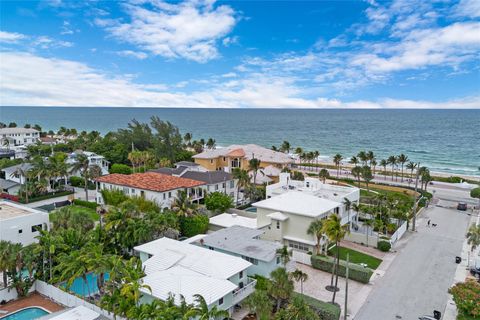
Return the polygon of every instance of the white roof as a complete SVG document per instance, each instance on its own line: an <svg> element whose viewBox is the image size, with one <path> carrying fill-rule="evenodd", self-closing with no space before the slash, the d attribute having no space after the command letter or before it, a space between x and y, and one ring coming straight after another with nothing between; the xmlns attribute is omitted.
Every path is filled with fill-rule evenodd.
<svg viewBox="0 0 480 320"><path fill-rule="evenodd" d="M146 288L141 289L141 291L162 300L166 300L173 294L176 303L180 303L180 296L184 297L187 303L194 303L194 294L199 294L206 299L207 305L215 302L237 288L235 284L227 280L213 277L208 277L184 267L180 266L174 266L174 267L149 274L143 278L143 284L148 285L152 292ZM207 251L212 251L207 249Z"/></svg>
<svg viewBox="0 0 480 320"><path fill-rule="evenodd" d="M225 156L232 151L242 149L245 154L245 157L248 161L254 157L262 161L262 162L279 163L283 164L292 163L293 161L290 156L284 153L276 151L253 144L248 144L246 145L231 145L227 147L223 148L219 148L211 150L206 150L199 154L193 156L193 158L206 159L211 159L223 156Z"/></svg>
<svg viewBox="0 0 480 320"><path fill-rule="evenodd" d="M258 170L256 177L256 184L260 184L269 183L273 181L271 178L264 174L263 174L259 171ZM252 183L253 181L253 171L251 171L248 173L251 178Z"/></svg>
<svg viewBox="0 0 480 320"><path fill-rule="evenodd" d="M223 213L219 215L209 218L209 224L221 227L226 228L233 226L241 226L253 229L258 229L257 222L257 218L251 218L240 216L236 214Z"/></svg>
<svg viewBox="0 0 480 320"><path fill-rule="evenodd" d="M100 315L100 314L90 309L83 306L79 306L72 309L62 313L56 316L49 318L51 320L94 320L101 316Z"/></svg>
<svg viewBox="0 0 480 320"><path fill-rule="evenodd" d="M272 165L269 165L262 170L265 175L268 176L279 176L282 170Z"/></svg>
<svg viewBox="0 0 480 320"><path fill-rule="evenodd" d="M284 212L317 218L324 214L329 212L335 208L341 206L341 203L325 199L299 191L290 191L253 204L254 208L255 207Z"/></svg>
<svg viewBox="0 0 480 320"><path fill-rule="evenodd" d="M12 128L0 128L0 134L15 134L32 133L38 133L39 131L35 129L31 128L27 128L16 127Z"/></svg>
<svg viewBox="0 0 480 320"><path fill-rule="evenodd" d="M155 269L160 270L167 269L176 265L184 267L204 275L219 278L227 279L236 274L248 268L252 264L247 261L240 258L214 251L194 245L164 237L133 248L138 252L144 252L154 256L146 261L144 265L149 266L145 273L154 272ZM147 261L154 258L152 262Z"/></svg>
<svg viewBox="0 0 480 320"><path fill-rule="evenodd" d="M6 221L4 220L14 219L30 215L44 215L48 216L48 213L19 204L7 201L0 201L0 221Z"/></svg>
<svg viewBox="0 0 480 320"><path fill-rule="evenodd" d="M289 217L284 214L280 212L274 212L269 214L268 213L267 217L271 217L270 218L275 220L284 221L288 219Z"/></svg>

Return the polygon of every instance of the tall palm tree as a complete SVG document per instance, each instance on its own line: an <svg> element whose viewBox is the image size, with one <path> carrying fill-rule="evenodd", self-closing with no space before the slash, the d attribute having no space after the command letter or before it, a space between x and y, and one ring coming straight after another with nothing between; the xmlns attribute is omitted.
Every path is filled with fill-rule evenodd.
<svg viewBox="0 0 480 320"><path fill-rule="evenodd" d="M206 143L206 145L208 149L212 149L212 150L216 148L216 143L215 139L211 138L209 138Z"/></svg>
<svg viewBox="0 0 480 320"><path fill-rule="evenodd" d="M326 181L326 179L330 177L329 171L327 170L328 169L322 168L319 173L319 177L323 182L324 184Z"/></svg>
<svg viewBox="0 0 480 320"><path fill-rule="evenodd" d="M288 249L288 248L285 244L283 247L276 250L276 253L280 258L285 269L286 267L286 266L290 260L290 258L292 255L292 251Z"/></svg>
<svg viewBox="0 0 480 320"><path fill-rule="evenodd" d="M229 313L225 310L220 309L215 305L209 309L208 305L204 297L198 294L195 294L194 297L196 305L194 309L194 314L195 312L196 318L194 319L203 320L213 320L221 318L229 318Z"/></svg>
<svg viewBox="0 0 480 320"><path fill-rule="evenodd" d="M353 176L353 177L357 179L358 185L360 188L360 178L362 174L362 167L358 166L355 166L355 167L351 169L351 173Z"/></svg>
<svg viewBox="0 0 480 320"><path fill-rule="evenodd" d="M343 159L342 155L338 153L333 157L333 161L337 168L337 179L339 176L341 162Z"/></svg>
<svg viewBox="0 0 480 320"><path fill-rule="evenodd" d="M193 203L185 190L178 190L177 195L172 204L172 209L175 213L176 211L177 216L184 217L192 216L196 214L197 212L197 204Z"/></svg>
<svg viewBox="0 0 480 320"><path fill-rule="evenodd" d="M343 203L345 207L345 211L347 211L348 219L348 229L346 230L350 231L351 227L350 214L351 208L352 210L352 205L353 203L348 198L344 198L344 199Z"/></svg>
<svg viewBox="0 0 480 320"><path fill-rule="evenodd" d="M367 159L369 163L370 168L371 167L373 166L372 161L376 160L376 158L374 152L370 150L366 154Z"/></svg>
<svg viewBox="0 0 480 320"><path fill-rule="evenodd" d="M291 273L292 277L296 280L294 281L300 282L301 286L301 294L303 294L303 283L308 280L308 274L299 269L297 269Z"/></svg>
<svg viewBox="0 0 480 320"><path fill-rule="evenodd" d="M236 182L237 183L237 187L236 194L237 192L236 200L236 204L238 207L239 203L239 197L240 189L242 188L246 188L250 182L250 178L247 171L239 168L234 168L232 172L233 178Z"/></svg>
<svg viewBox="0 0 480 320"><path fill-rule="evenodd" d="M413 172L416 167L417 167L417 164L414 162L410 161L406 166L407 169L410 170L410 176L413 177Z"/></svg>
<svg viewBox="0 0 480 320"><path fill-rule="evenodd" d="M245 306L251 311L249 312L255 313L256 320L266 320L270 319L271 314L272 310L272 302L266 291L267 290L255 290L252 294L247 297L244 301Z"/></svg>
<svg viewBox="0 0 480 320"><path fill-rule="evenodd" d="M398 163L400 163L401 167L401 182L403 182L403 180L404 166L407 161L409 161L408 156L402 153L397 158Z"/></svg>
<svg viewBox="0 0 480 320"><path fill-rule="evenodd" d="M55 181L58 178L63 178L64 180L64 186L66 186L67 182L68 169L68 165L66 161L67 157L64 153L57 153L51 156L50 155L49 160L48 160L51 172L52 177Z"/></svg>
<svg viewBox="0 0 480 320"><path fill-rule="evenodd" d="M5 289L8 285L8 281L7 272L10 266L11 255L10 246L11 242L5 240L1 240L0 243L0 271L2 272L3 278L3 283Z"/></svg>
<svg viewBox="0 0 480 320"><path fill-rule="evenodd" d="M347 232L346 228L341 225L341 219L338 215L332 214L324 221L324 232L331 242L334 242L336 247L336 257L335 280L335 284L334 288L333 292L332 303L335 303L335 299L337 290L334 289L338 287L338 273L340 262L340 242L345 236Z"/></svg>
<svg viewBox="0 0 480 320"><path fill-rule="evenodd" d="M303 153L303 149L301 147L297 147L296 149L295 147L295 154L298 156L302 154Z"/></svg>
<svg viewBox="0 0 480 320"><path fill-rule="evenodd" d="M191 146L191 142L193 135L191 133L187 132L184 136L183 138L185 143L187 147L190 147Z"/></svg>
<svg viewBox="0 0 480 320"><path fill-rule="evenodd" d="M318 168L318 157L320 156L320 152L318 150L314 150L316 151L313 151L313 156L315 160L316 170L317 172Z"/></svg>
<svg viewBox="0 0 480 320"><path fill-rule="evenodd" d="M357 166L359 162L358 158L356 156L352 156L349 161L349 163L355 165L353 166Z"/></svg>
<svg viewBox="0 0 480 320"><path fill-rule="evenodd" d="M28 203L29 201L29 191L30 191L28 187L29 183L29 179L31 178L33 173L30 168L25 165L22 164L18 166L14 172L12 172L11 177L13 177L18 178L21 183L23 179L23 183L25 187L23 190L25 193L25 202Z"/></svg>
<svg viewBox="0 0 480 320"><path fill-rule="evenodd" d="M377 164L378 164L376 159L375 158L371 160L370 163L371 168L373 168L372 170L373 176L375 176L376 168Z"/></svg>
<svg viewBox="0 0 480 320"><path fill-rule="evenodd" d="M357 155L358 159L361 161L363 166L367 165L368 159L369 161L368 156L366 152L362 150L363 151L360 151Z"/></svg>
<svg viewBox="0 0 480 320"><path fill-rule="evenodd" d="M316 240L316 254L319 255L320 253L320 244L324 236L323 229L323 221L318 219L317 219L313 221L312 221L309 226L307 230L307 234L314 236Z"/></svg>
<svg viewBox="0 0 480 320"><path fill-rule="evenodd" d="M361 171L361 175L365 183L367 188L367 192L371 192L369 190L369 184L373 177L371 170L369 166L364 166Z"/></svg>
<svg viewBox="0 0 480 320"><path fill-rule="evenodd" d="M467 234L466 233L467 242L470 246L471 244L471 252L473 252L479 245L480 247L480 225L472 224L469 228Z"/></svg>
<svg viewBox="0 0 480 320"><path fill-rule="evenodd" d="M278 268L272 271L270 275L271 281L269 282L267 290L270 296L275 300L276 310L279 310L283 302L287 301L291 296L294 290L294 286L293 282L285 268Z"/></svg>
<svg viewBox="0 0 480 320"><path fill-rule="evenodd" d="M86 199L87 202L88 200L88 187L89 169L90 163L88 157L84 154L82 153L77 155L75 163L71 166L70 173L73 174L79 172L80 174L84 179L84 188Z"/></svg>
<svg viewBox="0 0 480 320"><path fill-rule="evenodd" d="M261 169L260 164L261 166L261 161L258 159L254 157L251 157L253 158L249 160L248 169L250 171L252 171L253 175L253 184L256 185L256 181L257 175L260 169Z"/></svg>
<svg viewBox="0 0 480 320"><path fill-rule="evenodd" d="M286 153L288 154L290 152L291 146L289 142L287 141L283 141L283 142L280 148L281 151Z"/></svg>
<svg viewBox="0 0 480 320"><path fill-rule="evenodd" d="M369 234L370 230L369 230L373 225L373 221L370 219L365 219L363 222L363 224L366 228L366 244L368 248L369 242L368 243L369 238Z"/></svg>
<svg viewBox="0 0 480 320"><path fill-rule="evenodd" d="M391 156L389 156L387 160L387 163L391 165L392 171L391 170L392 176L392 182L394 177L395 168L397 164L397 157L393 155Z"/></svg>
<svg viewBox="0 0 480 320"><path fill-rule="evenodd" d="M384 159L382 159L379 164L379 165L383 167L383 173L386 181L387 177L387 168L386 168L388 164L388 161Z"/></svg>

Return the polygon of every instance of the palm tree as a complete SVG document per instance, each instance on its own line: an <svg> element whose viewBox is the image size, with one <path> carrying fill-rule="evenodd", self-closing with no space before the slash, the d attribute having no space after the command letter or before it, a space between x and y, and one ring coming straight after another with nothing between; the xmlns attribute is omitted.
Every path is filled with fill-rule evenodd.
<svg viewBox="0 0 480 320"><path fill-rule="evenodd" d="M351 227L350 214L350 212L352 208L352 203L348 198L344 198L343 204L345 205L345 211L347 211L348 219L348 229L346 230L350 231Z"/></svg>
<svg viewBox="0 0 480 320"><path fill-rule="evenodd" d="M294 281L300 282L301 286L301 294L303 294L303 283L308 280L308 274L299 269L297 269L291 273L292 277L296 280Z"/></svg>
<svg viewBox="0 0 480 320"><path fill-rule="evenodd" d="M313 151L313 155L315 160L316 168L317 171L318 169L318 157L320 156L320 152L318 150L314 150L316 151Z"/></svg>
<svg viewBox="0 0 480 320"><path fill-rule="evenodd" d="M28 187L29 181L32 175L32 172L30 168L29 168L25 165L22 164L18 166L14 172L12 172L11 176L17 178L22 182L22 178L24 179L23 183L25 187L23 190L25 193L25 202L28 203L29 201L28 202L29 191L30 191Z"/></svg>
<svg viewBox="0 0 480 320"><path fill-rule="evenodd" d="M289 142L287 141L283 141L283 142L280 148L281 151L286 153L288 154L290 152L291 146Z"/></svg>
<svg viewBox="0 0 480 320"><path fill-rule="evenodd" d="M407 169L410 170L410 176L413 177L413 171L417 166L418 165L414 162L410 161L406 166Z"/></svg>
<svg viewBox="0 0 480 320"><path fill-rule="evenodd" d="M322 168L319 173L319 177L323 182L324 184L326 181L326 179L330 177L329 172L327 169L323 168Z"/></svg>
<svg viewBox="0 0 480 320"><path fill-rule="evenodd" d="M383 172L385 179L386 181L387 177L387 170L386 168L388 164L387 160L383 159L380 162L380 166L382 166L384 171Z"/></svg>
<svg viewBox="0 0 480 320"><path fill-rule="evenodd" d="M361 175L365 183L367 188L367 192L371 192L369 190L369 184L373 177L371 170L369 166L364 166L361 170Z"/></svg>
<svg viewBox="0 0 480 320"><path fill-rule="evenodd" d="M356 178L358 182L358 186L360 187L360 178L362 174L362 167L358 166L356 166L350 170L354 178Z"/></svg>
<svg viewBox="0 0 480 320"><path fill-rule="evenodd" d="M368 248L369 232L369 228L373 226L373 221L370 219L365 219L363 223L363 224L366 228L366 244Z"/></svg>
<svg viewBox="0 0 480 320"><path fill-rule="evenodd" d="M479 245L480 247L480 225L478 225L472 224L469 228L467 233L466 235L468 244L471 245L471 252L473 252Z"/></svg>
<svg viewBox="0 0 480 320"><path fill-rule="evenodd" d="M187 193L185 190L178 190L177 195L172 204L172 209L175 213L176 211L177 216L184 217L186 217L194 215L197 213L197 205L192 202Z"/></svg>
<svg viewBox="0 0 480 320"><path fill-rule="evenodd" d="M320 243L324 236L323 229L323 221L321 220L315 220L310 223L310 224L307 230L307 234L312 235L315 237L316 241L316 254L319 255L320 253Z"/></svg>
<svg viewBox="0 0 480 320"><path fill-rule="evenodd" d="M226 310L218 309L217 305L216 305L209 309L208 305L204 297L198 294L195 294L194 297L196 303L196 307L194 308L194 312L197 317L194 319L203 320L214 320L220 318L227 318L230 316L228 312Z"/></svg>
<svg viewBox="0 0 480 320"><path fill-rule="evenodd" d="M362 163L363 166L367 165L368 159L367 153L364 151L360 151L357 155L357 156Z"/></svg>
<svg viewBox="0 0 480 320"><path fill-rule="evenodd" d="M391 156L389 156L387 160L387 163L391 165L392 169L392 180L393 182L394 172L395 167L397 164L397 157L393 155Z"/></svg>
<svg viewBox="0 0 480 320"><path fill-rule="evenodd" d="M283 247L276 250L276 253L280 258L285 269L286 267L286 266L290 260L290 258L292 255L292 251L288 249L288 248L285 244Z"/></svg>
<svg viewBox="0 0 480 320"><path fill-rule="evenodd" d="M129 153L128 154L128 159L132 165L133 169L133 173L135 173L136 169L136 168L140 166L142 154L141 151L133 151Z"/></svg>
<svg viewBox="0 0 480 320"><path fill-rule="evenodd" d="M256 179L258 172L259 171L261 167L260 166L261 162L260 160L253 157L249 161L248 170L253 172L253 184L256 185Z"/></svg>
<svg viewBox="0 0 480 320"><path fill-rule="evenodd" d="M372 167L372 162L376 160L374 152L370 150L366 154L367 159L369 162L369 166Z"/></svg>
<svg viewBox="0 0 480 320"><path fill-rule="evenodd" d="M333 162L334 162L337 168L337 179L339 176L339 174L341 162L343 159L342 155L338 153L333 157Z"/></svg>
<svg viewBox="0 0 480 320"><path fill-rule="evenodd" d="M8 284L7 271L9 269L10 265L11 255L10 246L11 242L3 240L0 240L0 271L2 272L3 278L3 282L4 288L7 288Z"/></svg>
<svg viewBox="0 0 480 320"><path fill-rule="evenodd" d="M193 135L191 133L187 132L184 136L184 138L183 138L185 143L187 147L190 147L191 146L191 142Z"/></svg>
<svg viewBox="0 0 480 320"><path fill-rule="evenodd" d="M83 153L77 155L75 163L71 166L70 173L74 174L80 171L80 175L84 178L84 187L86 199L87 202L88 200L88 180L89 172L88 174L90 163L88 157L84 154Z"/></svg>
<svg viewBox="0 0 480 320"><path fill-rule="evenodd" d="M270 275L271 281L269 282L267 290L270 296L275 300L276 310L279 310L283 302L288 300L291 296L294 290L294 284L285 268L278 268L272 271Z"/></svg>
<svg viewBox="0 0 480 320"><path fill-rule="evenodd" d="M48 161L49 163L50 168L52 177L55 181L58 178L64 178L64 186L66 186L67 182L68 169L68 165L66 162L66 155L63 153L57 153L52 156L50 156Z"/></svg>
<svg viewBox="0 0 480 320"><path fill-rule="evenodd" d="M405 163L409 160L407 155L406 157L406 155L402 153L397 158L398 163L400 163L401 167L401 182L403 182L403 172Z"/></svg>
<svg viewBox="0 0 480 320"><path fill-rule="evenodd" d="M206 143L206 145L208 149L213 149L211 150L215 149L216 145L216 143L215 139L211 138L210 137Z"/></svg>
<svg viewBox="0 0 480 320"><path fill-rule="evenodd" d="M239 168L234 168L232 172L234 181L235 180L237 180L237 189L236 204L238 207L239 201L239 197L240 189L242 188L246 188L250 182L250 178L247 171Z"/></svg>
<svg viewBox="0 0 480 320"><path fill-rule="evenodd" d="M337 214L332 214L325 220L323 230L327 237L331 242L335 242L336 250L336 254L335 283L333 292L332 303L335 303L335 299L338 285L338 273L340 262L340 242L345 236L347 232L346 228L341 225L341 219Z"/></svg>
<svg viewBox="0 0 480 320"><path fill-rule="evenodd" d="M370 162L370 164L373 169L373 173L374 177L375 175L376 170L375 170L378 163L377 163L376 159L372 159Z"/></svg>
<svg viewBox="0 0 480 320"><path fill-rule="evenodd" d="M266 291L267 290L255 290L252 294L247 297L244 301L245 306L251 311L249 312L255 313L257 320L266 320L270 319L270 317L272 310L272 302Z"/></svg>
<svg viewBox="0 0 480 320"><path fill-rule="evenodd" d="M295 147L295 153L298 157L299 156L303 153L303 149L301 147L297 147L296 149Z"/></svg>

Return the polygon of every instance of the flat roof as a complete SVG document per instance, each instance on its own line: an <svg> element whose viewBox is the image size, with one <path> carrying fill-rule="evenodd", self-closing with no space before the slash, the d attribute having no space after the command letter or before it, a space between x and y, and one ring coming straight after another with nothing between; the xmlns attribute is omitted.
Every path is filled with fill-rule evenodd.
<svg viewBox="0 0 480 320"><path fill-rule="evenodd" d="M293 162L293 159L287 154L269 149L258 145L252 144L247 144L245 145L231 145L227 147L223 148L219 148L207 150L203 151L203 152L193 156L194 159L211 159L223 156L227 157L237 157L242 158L244 157L248 160L252 159L253 157L258 159L263 162L272 163L288 164Z"/></svg>
<svg viewBox="0 0 480 320"><path fill-rule="evenodd" d="M240 216L236 214L223 213L213 217L208 220L211 225L219 226L225 228L236 226L241 226L253 229L257 229L258 227L256 218L251 218Z"/></svg>
<svg viewBox="0 0 480 320"><path fill-rule="evenodd" d="M39 319L60 320L87 320L106 319L98 313L84 306L77 306L77 307L59 312L46 317L42 317Z"/></svg>
<svg viewBox="0 0 480 320"><path fill-rule="evenodd" d="M278 249L282 248L281 244L276 242L257 239L254 239L264 233L263 232L240 226L233 226L212 233L203 238L203 244L209 246L248 257L267 262L271 261L276 257Z"/></svg>
<svg viewBox="0 0 480 320"><path fill-rule="evenodd" d="M254 207L268 209L276 211L291 213L315 218L329 212L335 208L341 206L341 203L321 198L317 196L299 191L290 191L279 195L271 197L271 198L257 202L253 204Z"/></svg>
<svg viewBox="0 0 480 320"><path fill-rule="evenodd" d="M39 131L35 129L31 128L27 128L17 127L10 128L6 127L8 128L0 128L0 134L12 134L31 133L39 133Z"/></svg>
<svg viewBox="0 0 480 320"><path fill-rule="evenodd" d="M0 221L2 221L21 217L34 214L43 214L44 212L24 206L19 204L13 203L6 201L0 201Z"/></svg>

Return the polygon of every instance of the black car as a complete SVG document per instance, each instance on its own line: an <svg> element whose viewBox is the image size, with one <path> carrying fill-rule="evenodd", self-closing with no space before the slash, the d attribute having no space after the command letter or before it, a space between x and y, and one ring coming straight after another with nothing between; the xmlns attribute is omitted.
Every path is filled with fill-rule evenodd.
<svg viewBox="0 0 480 320"><path fill-rule="evenodd" d="M467 204L465 203L458 203L457 208L457 210L463 211L467 211Z"/></svg>

